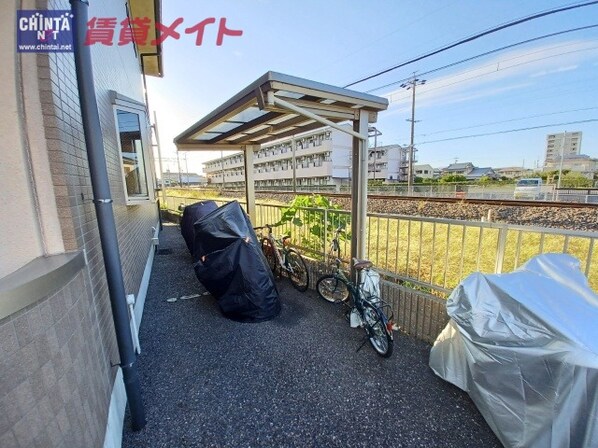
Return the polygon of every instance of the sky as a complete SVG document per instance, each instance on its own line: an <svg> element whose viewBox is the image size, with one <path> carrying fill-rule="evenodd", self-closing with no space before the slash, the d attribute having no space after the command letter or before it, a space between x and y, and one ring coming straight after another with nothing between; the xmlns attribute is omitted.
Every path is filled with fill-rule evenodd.
<svg viewBox="0 0 598 448"><path fill-rule="evenodd" d="M269 70L275 71L341 87L500 24L550 9L583 2L562 0L292 0L242 0L198 1L168 0L162 2L162 22L169 26L179 17L183 18L180 39L167 39L163 44L164 78L148 78L149 106L157 115L165 171L177 171L175 137ZM355 90L389 98L389 110L380 113L375 125L382 133L377 144L410 144L411 92L400 87L400 82L414 74L427 83L416 87L415 136L418 163L441 167L456 162L470 162L479 167L524 166L531 169L543 163L547 133L583 131L581 153L598 158L598 27L559 35L517 46L431 73L426 72L506 46L548 34L598 24L598 4L537 19L497 32L350 87ZM181 153L181 170L201 173L203 162L218 157L220 152ZM206 27L201 45L197 45L195 34L184 34L184 29L212 17L217 23ZM218 24L225 17L227 28L244 31L241 36L224 36L221 46L216 45ZM537 128L514 132L509 131L525 128Z"/></svg>

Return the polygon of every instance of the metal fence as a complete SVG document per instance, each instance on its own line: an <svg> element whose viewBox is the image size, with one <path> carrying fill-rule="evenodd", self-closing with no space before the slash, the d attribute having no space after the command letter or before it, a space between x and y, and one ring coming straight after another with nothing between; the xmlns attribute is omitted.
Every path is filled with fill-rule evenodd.
<svg viewBox="0 0 598 448"><path fill-rule="evenodd" d="M598 233L575 231L487 222L468 221L383 214L367 214L367 256L385 278L411 288L444 297L465 277L473 272L496 273L510 272L537 254L552 252L571 254L579 260L581 268L594 291L598 291ZM277 227L275 231L278 235L289 234L293 242L314 259L325 259L333 229L341 222L350 223L350 213L346 211L309 208L299 208L293 219ZM257 203L255 226L279 223L285 207L281 206ZM175 211L179 204L193 203L198 199L167 197L167 207ZM347 262L350 255L350 239L347 235L341 242L341 255Z"/></svg>
<svg viewBox="0 0 598 448"><path fill-rule="evenodd" d="M564 188L558 189L553 185L543 185L539 194L533 197L515 197L515 184L503 186L485 185L439 184L431 185L416 184L409 188L402 184L374 185L368 187L369 194L380 194L392 196L412 196L426 198L448 198L494 200L510 200L521 199L541 201L553 201L598 204L598 188ZM313 193L350 193L350 188L347 184L342 186L324 185L322 186L297 186L295 190L290 186L284 186L256 187L255 191L276 191L282 193L288 192ZM211 186L195 186L191 189L198 191L213 192L218 188ZM244 189L240 187L225 186L227 192L236 191L244 195Z"/></svg>

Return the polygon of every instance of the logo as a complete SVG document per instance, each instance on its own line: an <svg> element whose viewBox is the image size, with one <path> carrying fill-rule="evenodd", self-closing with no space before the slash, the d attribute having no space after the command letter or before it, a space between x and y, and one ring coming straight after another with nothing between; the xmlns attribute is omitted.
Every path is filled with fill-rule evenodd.
<svg viewBox="0 0 598 448"><path fill-rule="evenodd" d="M73 16L69 10L56 10L50 11L28 10L17 10L17 52L73 52L73 25L72 20Z"/></svg>
<svg viewBox="0 0 598 448"><path fill-rule="evenodd" d="M205 34L214 39L217 47L223 45L225 37L238 37L243 35L243 30L229 28L225 16L218 20L214 17L210 17L185 28L178 28L185 22L182 17L177 18L172 24L168 25L154 21L147 17L139 17L127 18L120 21L115 17L92 17L88 22L84 45L91 45L98 44L108 46L113 46L116 40L118 46L127 45L132 43L139 46L152 45L159 45L168 39L179 40L182 33L195 36L195 46L202 46ZM39 11L35 10L17 10L17 52L74 52L73 23L73 14L68 10Z"/></svg>

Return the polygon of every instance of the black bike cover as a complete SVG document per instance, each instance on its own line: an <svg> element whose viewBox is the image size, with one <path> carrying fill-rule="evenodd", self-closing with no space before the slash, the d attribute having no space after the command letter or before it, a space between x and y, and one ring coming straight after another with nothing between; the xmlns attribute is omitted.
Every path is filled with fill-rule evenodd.
<svg viewBox="0 0 598 448"><path fill-rule="evenodd" d="M275 285L274 278L265 258L249 219L237 201L231 201L196 222L194 226L195 234L193 255L195 272L198 279L216 299L224 315L230 319L245 322L257 322L271 319L278 315L281 309L278 292Z"/></svg>
<svg viewBox="0 0 598 448"><path fill-rule="evenodd" d="M193 254L194 232L193 224L197 221L218 208L217 204L213 201L208 201L199 202L189 205L184 208L182 217L180 223L181 233L191 254Z"/></svg>

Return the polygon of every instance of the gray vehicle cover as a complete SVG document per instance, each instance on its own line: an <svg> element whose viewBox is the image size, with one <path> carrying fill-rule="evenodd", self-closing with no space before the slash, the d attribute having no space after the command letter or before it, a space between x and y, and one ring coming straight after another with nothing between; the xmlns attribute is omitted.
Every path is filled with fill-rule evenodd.
<svg viewBox="0 0 598 448"><path fill-rule="evenodd" d="M598 297L590 288L577 259L565 254L543 254L532 259L512 273L499 275L471 274L455 289L447 301L447 311L451 319L431 349L430 366L436 374L467 392L502 443L509 447L598 447Z"/></svg>

